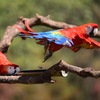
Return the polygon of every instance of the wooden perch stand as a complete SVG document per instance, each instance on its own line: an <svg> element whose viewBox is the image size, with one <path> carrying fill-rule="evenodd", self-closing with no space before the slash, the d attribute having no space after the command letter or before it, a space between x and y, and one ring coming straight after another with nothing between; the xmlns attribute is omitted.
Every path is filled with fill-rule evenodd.
<svg viewBox="0 0 100 100"><path fill-rule="evenodd" d="M52 83L56 82L52 80L52 77L55 76L64 76L62 72L61 74L62 71L69 72L76 74L84 78L89 77L97 78L100 77L100 71L95 71L94 69L90 68L84 68L84 69L80 67L75 66L68 64L62 60L56 64L52 66L48 69L42 70L43 69L39 70L23 71L20 72L14 75L8 76L9 75L0 76L0 83L8 83L12 84L13 83L30 84L34 84L49 83L47 82ZM3 51L1 52L6 53L14 38L18 33L19 35L19 30L13 26L17 26L23 29L26 29L26 27L24 23L24 22L26 19L30 21L29 22L30 27L32 27L38 25L46 26L54 29L67 28L71 27L75 27L77 25L73 25L62 22L58 22L51 20L49 16L45 17L37 14L35 17L29 19L27 18L20 17L17 23L11 26L8 26L0 42L0 51ZM100 30L97 35L96 33L96 36L90 36L93 37L100 38Z"/></svg>

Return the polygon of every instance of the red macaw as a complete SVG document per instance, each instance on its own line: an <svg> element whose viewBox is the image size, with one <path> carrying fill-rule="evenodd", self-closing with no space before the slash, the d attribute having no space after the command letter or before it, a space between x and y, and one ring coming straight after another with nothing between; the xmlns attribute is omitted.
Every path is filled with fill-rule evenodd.
<svg viewBox="0 0 100 100"><path fill-rule="evenodd" d="M6 74L14 74L20 71L20 69L18 65L11 63L13 62L8 61L8 60L5 55L1 52L0 53L0 74L3 74L1 75Z"/></svg>
<svg viewBox="0 0 100 100"><path fill-rule="evenodd" d="M45 61L51 56L52 56L53 53L57 51L63 47L66 47L70 49L75 52L76 52L82 48L91 49L96 48L100 48L100 43L94 40L89 36L91 35L95 35L98 31L98 25L94 23L89 23L82 25L71 28L67 28L56 30L44 32L31 32L33 31L29 29L29 26L28 29L30 30L26 31L19 28L16 29L19 29L21 33L20 32L19 36L27 38L35 38L35 39L40 41L36 42L41 45L44 45L45 49L45 53L48 49L49 53L50 54L46 56L44 60Z"/></svg>

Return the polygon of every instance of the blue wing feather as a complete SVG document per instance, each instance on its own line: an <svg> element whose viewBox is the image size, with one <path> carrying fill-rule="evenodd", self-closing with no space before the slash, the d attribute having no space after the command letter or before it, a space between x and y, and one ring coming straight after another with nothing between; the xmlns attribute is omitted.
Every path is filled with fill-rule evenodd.
<svg viewBox="0 0 100 100"><path fill-rule="evenodd" d="M58 30L55 31L54 31L40 32L36 32L38 33L33 32L29 33L32 35L29 35L19 34L20 36L28 38L32 38L41 39L45 38L50 42L55 41L53 42L59 45L66 45L70 47L74 44L73 41L68 38L63 36L64 35L58 34L56 34L60 31ZM52 33L54 32L55 34Z"/></svg>

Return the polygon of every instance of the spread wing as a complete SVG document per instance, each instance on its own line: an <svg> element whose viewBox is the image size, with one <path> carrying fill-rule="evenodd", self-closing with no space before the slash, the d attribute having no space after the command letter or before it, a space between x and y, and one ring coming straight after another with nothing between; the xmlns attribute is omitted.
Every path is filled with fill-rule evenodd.
<svg viewBox="0 0 100 100"><path fill-rule="evenodd" d="M30 35L20 34L19 35L23 37L30 38L34 38L38 40L40 40L43 39L41 40L46 39L50 42L54 42L55 44L62 45L66 45L70 47L74 44L72 40L62 35L62 33L58 30L53 30L55 31L40 32L34 33L36 32L31 32Z"/></svg>

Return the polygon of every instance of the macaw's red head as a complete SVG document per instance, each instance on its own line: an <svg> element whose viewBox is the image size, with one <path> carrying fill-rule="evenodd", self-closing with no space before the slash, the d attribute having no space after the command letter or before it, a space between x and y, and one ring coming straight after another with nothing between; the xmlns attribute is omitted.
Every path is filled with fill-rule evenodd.
<svg viewBox="0 0 100 100"><path fill-rule="evenodd" d="M98 25L94 23L87 23L89 24L84 24L76 27L71 29L74 29L74 33L75 31L73 40L74 44L72 48L72 50L76 52L77 51L81 48L93 49L94 48L100 48L100 43L92 39L90 36L95 36L98 32Z"/></svg>
<svg viewBox="0 0 100 100"><path fill-rule="evenodd" d="M92 23L88 23L80 26L80 30L85 31L83 33L90 36L94 35L95 36L97 34L98 30L98 24Z"/></svg>
<svg viewBox="0 0 100 100"><path fill-rule="evenodd" d="M20 71L20 69L18 65L11 63L13 62L8 61L8 60L5 55L1 52L0 53L0 74L12 74L16 73Z"/></svg>
<svg viewBox="0 0 100 100"><path fill-rule="evenodd" d="M93 38L89 37L94 35L95 36L98 32L98 25L94 23L90 23L82 25L78 27L77 28L79 32L78 33L79 38L83 41L82 42L81 47L86 48L90 48L88 49L95 48L100 48L100 43L92 39Z"/></svg>

